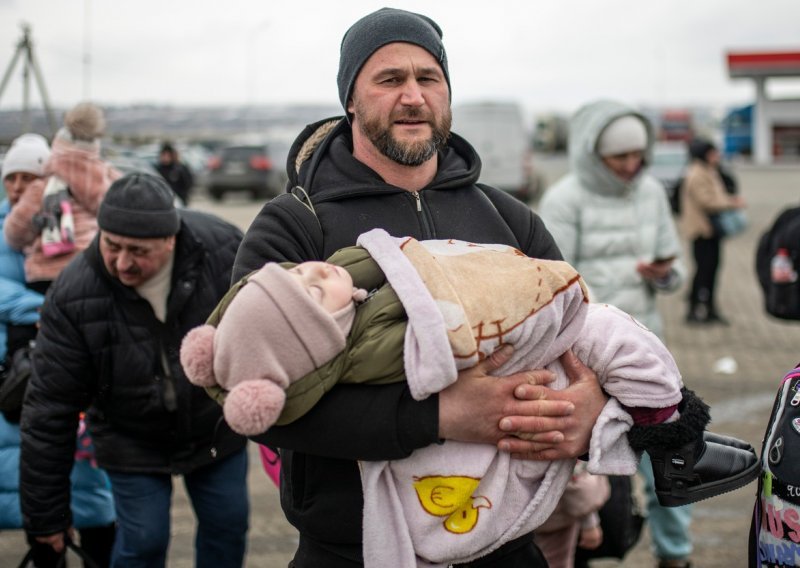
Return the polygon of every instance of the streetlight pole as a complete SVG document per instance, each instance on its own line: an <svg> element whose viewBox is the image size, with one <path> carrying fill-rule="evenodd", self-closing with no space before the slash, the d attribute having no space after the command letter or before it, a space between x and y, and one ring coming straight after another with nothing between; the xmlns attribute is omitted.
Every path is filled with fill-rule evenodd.
<svg viewBox="0 0 800 568"><path fill-rule="evenodd" d="M257 92L257 63L258 59L256 55L257 51L256 40L259 34L269 27L269 20L264 20L253 28L249 32L245 42L246 52L246 67L245 71L246 75L246 106L251 119L253 115ZM249 123L247 129L251 129Z"/></svg>
<svg viewBox="0 0 800 568"><path fill-rule="evenodd" d="M84 0L84 25L83 58L83 96L84 100L89 100L91 94L90 90L91 86L91 0Z"/></svg>

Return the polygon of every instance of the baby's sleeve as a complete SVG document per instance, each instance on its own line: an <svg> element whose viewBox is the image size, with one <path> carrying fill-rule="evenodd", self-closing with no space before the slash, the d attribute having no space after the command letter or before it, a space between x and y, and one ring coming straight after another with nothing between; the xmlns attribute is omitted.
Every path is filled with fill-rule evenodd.
<svg viewBox="0 0 800 568"><path fill-rule="evenodd" d="M670 352L658 337L632 316L609 304L590 304L584 329L573 349L578 358L595 372L605 392L627 407L663 408L678 404L682 398L680 390L683 385L679 369Z"/></svg>

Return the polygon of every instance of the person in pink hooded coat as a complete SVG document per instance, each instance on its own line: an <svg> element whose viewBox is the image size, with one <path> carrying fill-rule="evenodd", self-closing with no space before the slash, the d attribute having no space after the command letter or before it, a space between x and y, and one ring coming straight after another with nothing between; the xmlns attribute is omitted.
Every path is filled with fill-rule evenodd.
<svg viewBox="0 0 800 568"><path fill-rule="evenodd" d="M45 177L35 182L26 190L8 216L3 229L5 238L10 247L25 253L25 276L29 286L43 293L66 265L91 242L97 231L96 215L99 205L112 182L123 174L100 158L100 140L104 133L106 124L104 114L100 108L89 102L83 102L70 109L65 115L63 127L57 132L51 146L51 155L45 166ZM68 189L68 198L74 225L73 244L68 251L53 255L44 253L42 242L42 232L37 220L42 212L47 184L57 177Z"/></svg>

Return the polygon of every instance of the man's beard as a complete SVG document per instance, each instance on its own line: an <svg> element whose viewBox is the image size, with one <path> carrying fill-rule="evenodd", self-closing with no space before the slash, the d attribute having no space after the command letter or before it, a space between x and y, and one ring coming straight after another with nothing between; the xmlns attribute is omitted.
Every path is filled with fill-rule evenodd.
<svg viewBox="0 0 800 568"><path fill-rule="evenodd" d="M389 127L385 127L381 122L380 118L369 118L362 106L356 103L354 111L360 130L381 153L392 161L405 166L417 166L421 165L433 157L437 152L445 147L450 134L452 115L449 108L445 109L440 121L431 123L432 132L430 139L414 142L401 142L394 138ZM400 119L419 119L422 113L417 109L413 108L407 110Z"/></svg>

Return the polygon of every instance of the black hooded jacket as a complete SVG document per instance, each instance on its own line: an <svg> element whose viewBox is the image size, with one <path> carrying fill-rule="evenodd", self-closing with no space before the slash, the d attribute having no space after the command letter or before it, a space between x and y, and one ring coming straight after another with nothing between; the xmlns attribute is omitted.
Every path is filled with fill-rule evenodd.
<svg viewBox="0 0 800 568"><path fill-rule="evenodd" d="M70 475L74 455L78 412L87 408L88 423L99 465L107 470L131 473L185 474L245 447L246 439L231 432L222 418L221 408L200 388L192 386L184 376L179 360L180 341L189 330L203 323L229 287L232 264L243 234L236 227L207 214L182 210L165 323L157 319L148 301L108 273L99 250L99 234L87 249L69 264L50 288L43 309L34 360L34 373L28 385L22 414L20 483L23 520L30 534L54 534L70 525Z"/></svg>
<svg viewBox="0 0 800 568"><path fill-rule="evenodd" d="M299 185L309 196L317 217L290 198L267 202L248 230L238 253L234 269L234 281L269 261L323 260L340 248L354 245L359 234L380 226L394 236L411 236L421 240L451 238L476 242L508 244L538 258L562 259L557 247L539 218L527 206L498 189L477 185L481 162L470 144L453 134L446 149L439 154L439 169L432 183L415 194L387 183L374 171L353 157L351 126L344 119L333 119L308 126L295 142L288 157L289 189ZM281 448L282 464L281 501L286 516L305 538L339 555L358 561L361 557L363 495L356 460L389 460L407 457L415 449L438 442L438 396L419 402L413 399L405 383L384 386L335 386L306 416L287 426L273 427L257 441Z"/></svg>

